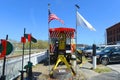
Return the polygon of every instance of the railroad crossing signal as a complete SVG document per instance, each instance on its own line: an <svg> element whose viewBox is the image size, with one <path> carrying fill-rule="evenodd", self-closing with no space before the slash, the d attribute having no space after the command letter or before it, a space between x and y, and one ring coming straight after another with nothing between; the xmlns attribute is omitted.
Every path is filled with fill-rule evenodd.
<svg viewBox="0 0 120 80"><path fill-rule="evenodd" d="M12 44L8 41L7 42L7 46L6 51L6 55L10 55L8 54L12 53L13 49L14 49Z"/></svg>
<svg viewBox="0 0 120 80"><path fill-rule="evenodd" d="M9 41L2 39L0 41L0 59L1 57L5 57L5 56L10 54L13 50L13 46Z"/></svg>
<svg viewBox="0 0 120 80"><path fill-rule="evenodd" d="M24 34L25 38L27 38L29 42L31 41L35 43L38 41L30 34Z"/></svg>

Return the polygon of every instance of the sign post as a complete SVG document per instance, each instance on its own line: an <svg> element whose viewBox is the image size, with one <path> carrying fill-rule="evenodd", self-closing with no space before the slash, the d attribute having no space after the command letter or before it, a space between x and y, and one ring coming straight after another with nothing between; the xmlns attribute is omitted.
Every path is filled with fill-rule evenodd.
<svg viewBox="0 0 120 80"><path fill-rule="evenodd" d="M27 75L28 80L32 80L32 75L33 77L32 72L32 65L33 63L31 61L31 42L32 42L36 43L37 41L34 37L33 38L31 34L24 34L25 38L28 39L29 45L29 60L27 65L25 65L25 67L23 68L25 68L28 75L28 77Z"/></svg>
<svg viewBox="0 0 120 80"><path fill-rule="evenodd" d="M23 69L24 63L24 46L26 42L25 34L25 30L26 30L24 27L24 35L25 36L21 37L21 41L23 44L23 48L22 61L22 70L20 71L21 73L21 80L23 80L24 76L23 73L24 73Z"/></svg>
<svg viewBox="0 0 120 80"><path fill-rule="evenodd" d="M96 69L96 46L97 45L93 44L93 69Z"/></svg>
<svg viewBox="0 0 120 80"><path fill-rule="evenodd" d="M4 59L3 64L2 75L0 79L1 80L6 80L5 69L6 57L6 51L7 45L7 41L5 41L8 40L8 35L6 35L6 36L6 40L1 40L3 41L2 42L3 50L1 56L3 53Z"/></svg>

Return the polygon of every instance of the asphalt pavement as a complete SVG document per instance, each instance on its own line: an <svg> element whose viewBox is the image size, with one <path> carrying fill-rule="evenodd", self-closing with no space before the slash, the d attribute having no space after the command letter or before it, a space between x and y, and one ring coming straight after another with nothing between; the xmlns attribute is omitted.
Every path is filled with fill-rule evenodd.
<svg viewBox="0 0 120 80"><path fill-rule="evenodd" d="M120 80L120 73L117 71L112 69L112 71L111 72L99 73L96 72L91 69L93 66L91 63L87 62L83 64L82 67L79 67L79 70L81 70L83 75L86 77L86 80ZM118 68L120 68L119 66Z"/></svg>
<svg viewBox="0 0 120 80"><path fill-rule="evenodd" d="M94 76L87 80L120 80L120 74L119 73L115 71L110 71L112 72L104 73L100 74L96 76Z"/></svg>
<svg viewBox="0 0 120 80"><path fill-rule="evenodd" d="M106 66L110 68L111 68L111 69L116 71L120 73L120 62L118 63L111 63Z"/></svg>

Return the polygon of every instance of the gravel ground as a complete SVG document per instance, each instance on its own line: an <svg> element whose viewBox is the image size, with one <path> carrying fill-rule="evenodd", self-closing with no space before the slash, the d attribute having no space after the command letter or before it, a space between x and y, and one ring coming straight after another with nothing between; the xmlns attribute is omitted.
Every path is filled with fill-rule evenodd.
<svg viewBox="0 0 120 80"><path fill-rule="evenodd" d="M49 66L49 64L48 66L46 60L45 60L35 66L33 68L33 73L36 78L36 80L58 80L56 79L50 78L49 74L49 67L50 69L51 70L53 66L54 65L50 65L50 67ZM85 78L81 71L79 70L78 69L77 75L72 77L73 78L67 79L64 80L85 80ZM56 68L66 68L66 66L65 65L61 65Z"/></svg>
<svg viewBox="0 0 120 80"><path fill-rule="evenodd" d="M49 67L51 71L52 67L54 66L52 65L50 65L50 68L48 64L47 65L47 60L44 60L38 64L34 66L33 65L32 71L33 69L33 76L34 76L33 80L57 80L59 79L50 78L49 73ZM80 70L77 70L77 75L76 76L72 76L72 77L68 79L63 79L66 80L86 80L84 76ZM66 66L65 65L61 65L56 68L66 68ZM19 78L16 80L20 80L20 76ZM26 76L25 74L24 76ZM25 78L24 80L26 80ZM79 69L79 68L78 67L78 69Z"/></svg>
<svg viewBox="0 0 120 80"><path fill-rule="evenodd" d="M64 80L120 80L119 74L115 71L113 71L105 73L97 73L93 70L91 70L92 64L87 62L81 65L83 66L81 68L80 65L77 65L77 68L74 68L77 73L77 75L75 76L70 77L72 78L66 79L61 79ZM34 66L33 67L33 74L34 78L31 80L57 80L59 79L50 78L49 73L49 66L47 60L44 60L38 64ZM56 68L66 68L66 66L64 65L60 65ZM53 65L52 63L50 66L50 71L52 69ZM20 78L16 79L19 80L20 80ZM24 80L26 80L25 78ZM59 80L61 80L60 78Z"/></svg>

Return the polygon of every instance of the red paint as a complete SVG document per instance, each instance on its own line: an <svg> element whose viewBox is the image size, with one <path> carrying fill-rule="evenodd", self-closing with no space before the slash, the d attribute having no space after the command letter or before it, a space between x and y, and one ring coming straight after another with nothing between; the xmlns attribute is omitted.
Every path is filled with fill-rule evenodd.
<svg viewBox="0 0 120 80"><path fill-rule="evenodd" d="M22 43L26 43L26 38L25 37L21 37L21 41Z"/></svg>

